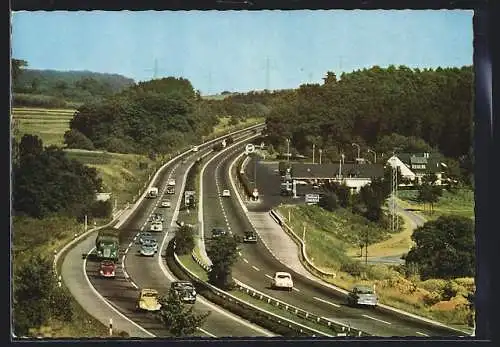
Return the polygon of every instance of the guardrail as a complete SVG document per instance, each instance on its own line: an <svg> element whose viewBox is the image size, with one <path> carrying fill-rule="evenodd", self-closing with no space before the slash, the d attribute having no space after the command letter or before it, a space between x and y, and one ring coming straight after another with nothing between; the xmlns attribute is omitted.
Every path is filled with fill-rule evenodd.
<svg viewBox="0 0 500 347"><path fill-rule="evenodd" d="M117 222L122 214L128 209L128 205L127 207L120 210L113 216L113 220L108 223L104 225L93 228L83 232L79 235L75 235L75 238L71 240L60 250L54 255L53 265L53 269L55 274L58 278L59 286L61 285L61 280L60 276L58 272L58 264L59 260L64 253L68 251L71 247L77 243L82 239L94 232L110 226Z"/></svg>
<svg viewBox="0 0 500 347"><path fill-rule="evenodd" d="M208 289L216 295L232 303L235 303L245 308L265 314L267 318L289 328L291 328L303 334L307 334L314 337L319 336L324 336L331 337L335 335L330 335L315 329L296 322L268 311L234 296L204 281L182 264L175 252L174 253L174 258L176 263L188 276L191 280Z"/></svg>
<svg viewBox="0 0 500 347"><path fill-rule="evenodd" d="M352 328L347 324L331 319L316 315L280 300L272 297L253 288L235 279L236 284L238 289L262 301L264 301L277 307L281 307L303 319L306 319L321 325L331 328L337 334L348 334L358 336L370 336L370 335L357 329Z"/></svg>
<svg viewBox="0 0 500 347"><path fill-rule="evenodd" d="M345 336L342 334L354 334L357 336L369 336L368 334L359 330L352 328L347 324L323 317L319 316L275 298L274 298L251 287L236 279L234 279L238 289L250 295L255 298L265 302L273 304L278 307L281 307L290 312L296 315L300 318L306 319L331 328L339 336ZM191 254L194 261L208 273L210 270L210 266L197 256L194 250ZM197 279L201 281L198 276L194 275Z"/></svg>
<svg viewBox="0 0 500 347"><path fill-rule="evenodd" d="M298 244L301 250L299 258L303 261L302 262L306 267L320 275L335 278L337 273L332 272L328 272L321 269L314 265L312 261L309 258L306 251L306 244L294 231L284 220L283 216L281 216L279 212L270 209L270 214L273 219L282 227L282 229L290 235L294 241L294 242Z"/></svg>

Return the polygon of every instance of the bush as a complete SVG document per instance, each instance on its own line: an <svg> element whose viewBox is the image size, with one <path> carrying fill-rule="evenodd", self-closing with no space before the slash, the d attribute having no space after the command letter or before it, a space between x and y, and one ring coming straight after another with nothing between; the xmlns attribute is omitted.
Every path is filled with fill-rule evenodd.
<svg viewBox="0 0 500 347"><path fill-rule="evenodd" d="M95 149L94 145L91 140L82 133L75 129L67 130L64 134L64 142L67 146L69 148L73 148L89 150L93 150Z"/></svg>
<svg viewBox="0 0 500 347"><path fill-rule="evenodd" d="M441 301L441 297L439 293L434 292L430 292L432 293L426 294L422 297L424 304L429 307L432 306Z"/></svg>
<svg viewBox="0 0 500 347"><path fill-rule="evenodd" d="M374 265L368 266L367 271L367 275L369 279L376 280L381 280L388 279L394 276L394 271L385 265L377 264L378 265Z"/></svg>
<svg viewBox="0 0 500 347"><path fill-rule="evenodd" d="M441 300L444 301L448 301L454 297L458 294L459 290L458 286L454 281L448 280L445 284L441 292Z"/></svg>
<svg viewBox="0 0 500 347"><path fill-rule="evenodd" d="M445 285L445 280L439 279L428 279L428 280L421 282L420 281L419 287L431 292L441 292Z"/></svg>
<svg viewBox="0 0 500 347"><path fill-rule="evenodd" d="M360 277L362 273L366 271L367 270L365 265L357 261L352 261L350 262L346 262L341 264L340 269L340 271L345 272L355 277Z"/></svg>
<svg viewBox="0 0 500 347"><path fill-rule="evenodd" d="M95 201L91 206L90 212L92 217L97 218L107 218L111 216L113 208L112 204L110 200L106 200L108 201Z"/></svg>

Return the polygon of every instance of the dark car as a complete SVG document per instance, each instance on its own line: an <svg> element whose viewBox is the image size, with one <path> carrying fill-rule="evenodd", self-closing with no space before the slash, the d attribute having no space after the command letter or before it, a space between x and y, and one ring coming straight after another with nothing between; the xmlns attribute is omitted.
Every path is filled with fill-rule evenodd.
<svg viewBox="0 0 500 347"><path fill-rule="evenodd" d="M243 242L248 243L255 243L257 242L257 238L256 234L252 231L245 231L243 239Z"/></svg>
<svg viewBox="0 0 500 347"><path fill-rule="evenodd" d="M363 305L374 307L377 305L377 296L373 287L366 285L355 285L351 290L348 295L347 299L347 303L354 306Z"/></svg>
<svg viewBox="0 0 500 347"><path fill-rule="evenodd" d="M197 294L196 290L194 286L191 282L187 281L175 281L171 283L171 290L172 290L178 295L181 300L181 301L193 304L195 303Z"/></svg>
<svg viewBox="0 0 500 347"><path fill-rule="evenodd" d="M213 228L211 232L212 234L212 238L214 239L218 238L227 234L227 233L224 229L220 228Z"/></svg>

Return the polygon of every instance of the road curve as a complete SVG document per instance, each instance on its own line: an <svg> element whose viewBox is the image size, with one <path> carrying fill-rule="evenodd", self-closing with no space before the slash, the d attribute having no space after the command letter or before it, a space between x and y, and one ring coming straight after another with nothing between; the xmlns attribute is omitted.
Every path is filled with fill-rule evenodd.
<svg viewBox="0 0 500 347"><path fill-rule="evenodd" d="M265 293L321 316L341 321L375 336L450 336L454 334L448 330L407 319L396 317L376 309L370 310L355 308L346 306L344 297L335 292L304 277L287 268L272 256L260 241L254 245L242 245L241 260L234 266L233 271L235 278ZM204 218L205 230L209 231L213 226L222 226L236 234L242 235L244 230L251 229L251 225L234 197L228 198L220 198L220 192L224 189L230 189L228 173L228 167L231 159L241 152L231 151L210 163L206 170L204 179L205 183L203 201L205 213ZM295 282L296 290L287 293L269 289L270 278L275 272L285 270L293 273ZM271 177L260 177L259 192L264 192L263 196L279 194L279 186L274 183ZM217 184L212 184L214 177ZM279 247L278 244L271 247Z"/></svg>
<svg viewBox="0 0 500 347"><path fill-rule="evenodd" d="M171 284L166 274L162 272L157 256L152 259L137 256L137 247L134 242L134 237L144 227L149 216L155 209L159 198L154 200L146 199L132 216L121 227L120 241L121 261L118 266L116 279L112 281L98 277L98 263L90 257L86 263L86 273L91 283L104 298L125 315L158 337L167 336L167 330L150 314L135 311L135 306L139 288L155 288L161 293L165 293ZM241 319L201 299L195 306L196 311L212 311L205 324L198 332L197 336L208 336L212 337L229 336L265 336L270 333ZM169 176L174 177L179 184L184 179L184 171L195 158L204 154L207 150L201 150L185 162L180 159L167 166L159 176L155 185L159 187L164 191L165 184ZM172 211L165 209L157 209L165 215L165 226L170 225L172 215ZM174 207L180 196L180 189L176 188L176 195L170 196ZM171 232L159 233L158 238L161 243L163 237L171 237Z"/></svg>

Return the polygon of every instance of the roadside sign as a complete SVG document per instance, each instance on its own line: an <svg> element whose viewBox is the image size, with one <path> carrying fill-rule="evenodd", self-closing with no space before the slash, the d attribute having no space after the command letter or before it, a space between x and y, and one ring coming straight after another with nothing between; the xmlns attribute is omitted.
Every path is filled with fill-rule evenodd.
<svg viewBox="0 0 500 347"><path fill-rule="evenodd" d="M308 204L317 204L319 201L319 194L306 194L305 197L305 202Z"/></svg>
<svg viewBox="0 0 500 347"><path fill-rule="evenodd" d="M193 199L194 199L195 195L195 191L185 191L185 196L184 194L185 200L184 204L186 205L189 205L190 200Z"/></svg>
<svg viewBox="0 0 500 347"><path fill-rule="evenodd" d="M247 154L247 155L254 152L255 150L255 146L252 144L247 144L245 148L245 154Z"/></svg>
<svg viewBox="0 0 500 347"><path fill-rule="evenodd" d="M257 188L254 188L253 191L252 195L256 198L257 198L259 194Z"/></svg>

